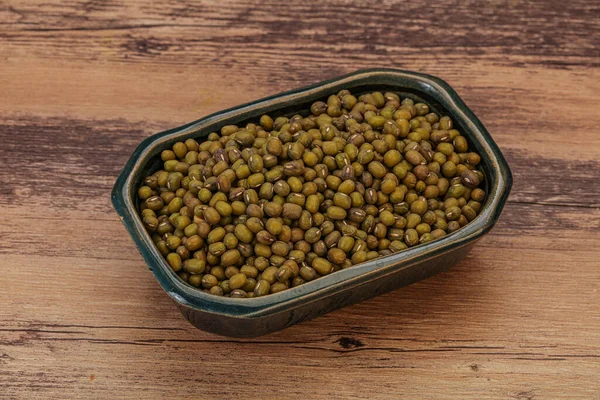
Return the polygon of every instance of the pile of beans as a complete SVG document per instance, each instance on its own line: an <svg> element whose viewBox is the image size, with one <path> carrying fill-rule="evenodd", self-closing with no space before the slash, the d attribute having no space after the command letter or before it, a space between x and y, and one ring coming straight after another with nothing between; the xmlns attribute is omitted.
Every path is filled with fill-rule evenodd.
<svg viewBox="0 0 600 400"><path fill-rule="evenodd" d="M146 178L138 191L141 217L157 248L181 279L193 286L215 295L245 298L276 293L357 264L438 239L461 228L476 217L486 196L480 186L485 176L477 169L481 156L469 150L468 141L454 126L451 118L433 113L427 105L390 93L374 92L355 97L346 89L312 105L308 116L278 117L262 116L258 123L225 126L200 143L192 139L177 143L161 153L163 168Z"/></svg>

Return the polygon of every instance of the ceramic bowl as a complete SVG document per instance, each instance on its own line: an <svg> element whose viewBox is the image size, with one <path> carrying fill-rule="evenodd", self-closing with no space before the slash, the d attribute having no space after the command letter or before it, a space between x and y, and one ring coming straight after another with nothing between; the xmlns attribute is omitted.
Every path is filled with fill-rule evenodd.
<svg viewBox="0 0 600 400"><path fill-rule="evenodd" d="M123 169L114 186L112 193L112 202L140 252L162 288L175 302L185 317L194 325L202 330L233 337L253 337L260 336L415 282L447 269L461 261L477 241L495 225L510 192L512 179L510 170L503 156L487 130L451 87L439 78L418 73L391 69L369 69L332 79L307 87L279 94L213 114L189 124L150 136L139 145ZM137 211L138 207L136 193L144 177L161 168L160 152L177 142L192 138L202 141L210 132L219 131L222 126L257 121L262 114L291 116L298 113L306 115L313 101L323 100L342 89L349 89L355 95L376 91L390 91L429 105L432 110L442 115L449 115L462 134L468 138L471 147L481 155L481 169L485 176L487 198L478 216L466 226L438 240L351 267L279 293L257 298L241 299L216 296L202 292L180 280L167 264L143 226Z"/></svg>

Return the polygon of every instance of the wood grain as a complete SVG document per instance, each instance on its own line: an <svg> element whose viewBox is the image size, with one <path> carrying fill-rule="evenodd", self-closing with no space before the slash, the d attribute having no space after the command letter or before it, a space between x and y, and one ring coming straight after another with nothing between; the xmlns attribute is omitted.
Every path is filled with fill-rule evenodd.
<svg viewBox="0 0 600 400"><path fill-rule="evenodd" d="M0 399L124 398L308 398L347 399L600 399L600 186L597 175L600 170L600 4L593 1L468 1L358 2L194 1L6 0L0 3L0 356ZM204 333L190 326L154 280L110 205L109 193L116 176L138 143L150 134L182 124L221 109L362 68L375 66L405 68L433 74L449 81L486 125L509 161L516 182L499 224L459 266L439 276L262 338L235 340Z"/></svg>

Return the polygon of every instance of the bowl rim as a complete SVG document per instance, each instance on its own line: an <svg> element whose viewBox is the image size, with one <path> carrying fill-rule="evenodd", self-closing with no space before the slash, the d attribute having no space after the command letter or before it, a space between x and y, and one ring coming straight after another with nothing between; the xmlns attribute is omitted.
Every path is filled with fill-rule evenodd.
<svg viewBox="0 0 600 400"><path fill-rule="evenodd" d="M437 77L417 72L388 68L373 68L360 70L304 87L283 92L214 113L187 124L149 136L139 144L118 176L111 194L112 203L120 218L158 282L171 298L181 305L208 313L223 315L234 318L258 318L321 299L325 295L330 295L347 288L354 287L395 272L448 250L465 246L487 233L495 224L505 204L512 186L512 174L504 157L486 128L449 84ZM336 91L335 88L358 86L357 83L364 86L385 85L417 90L428 95L442 105L445 111L459 124L470 141L477 141L480 155L490 166L489 174L495 178L488 190L488 199L477 217L464 227L438 240L357 265L278 293L256 298L233 298L211 295L183 282L172 270L158 251L144 227L132 201L133 180L146 163L157 153L157 149L177 137L197 135L202 130L206 136L212 125L222 126L234 120L239 122L270 112L301 102L314 101Z"/></svg>

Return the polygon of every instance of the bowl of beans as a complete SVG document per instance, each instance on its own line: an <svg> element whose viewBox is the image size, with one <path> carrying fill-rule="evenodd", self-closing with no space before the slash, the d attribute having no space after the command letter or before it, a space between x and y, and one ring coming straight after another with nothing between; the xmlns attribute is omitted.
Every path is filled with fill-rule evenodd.
<svg viewBox="0 0 600 400"><path fill-rule="evenodd" d="M113 204L156 279L192 324L208 332L237 337L257 337L420 280L456 265L497 221L510 191L512 179L508 165L487 130L447 83L429 75L390 69L370 69L354 73L222 111L186 125L151 136L139 145L116 181L112 195Z"/></svg>

